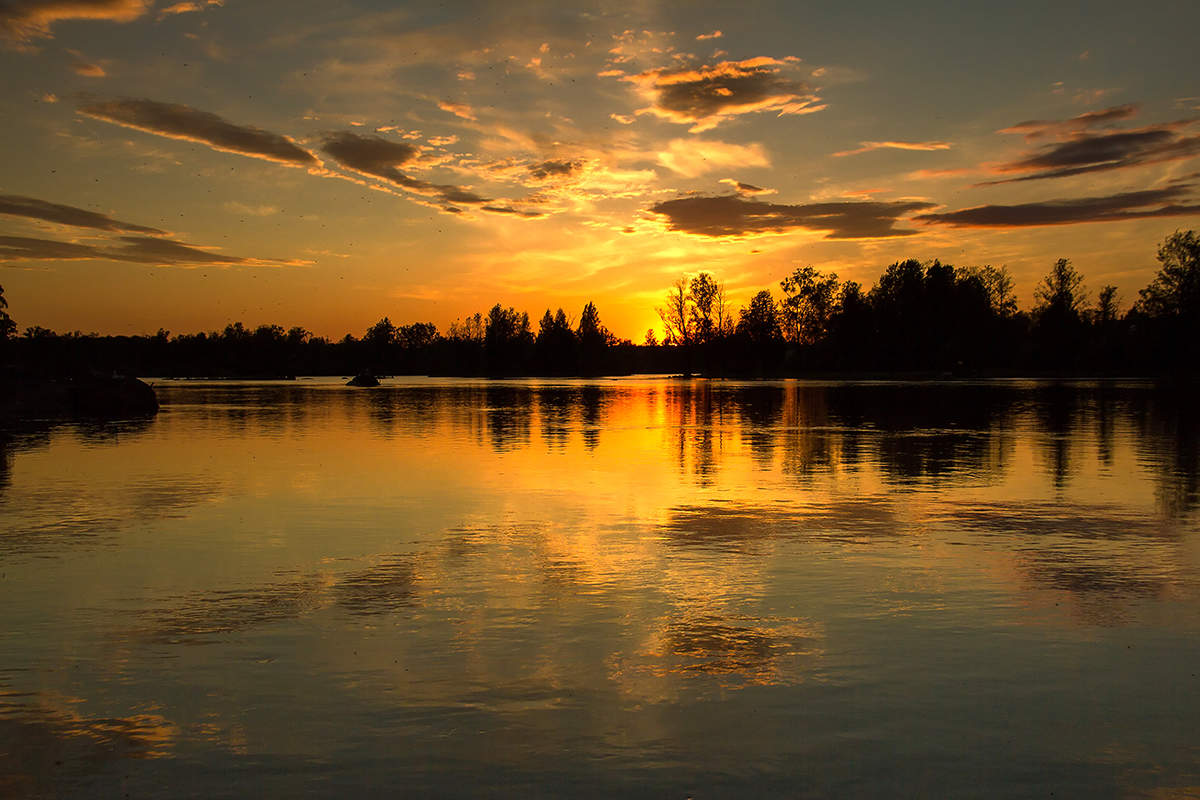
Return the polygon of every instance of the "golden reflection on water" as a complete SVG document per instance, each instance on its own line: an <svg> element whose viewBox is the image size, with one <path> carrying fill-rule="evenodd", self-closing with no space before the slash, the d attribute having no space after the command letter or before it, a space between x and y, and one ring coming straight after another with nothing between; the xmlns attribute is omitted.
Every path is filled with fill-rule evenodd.
<svg viewBox="0 0 1200 800"><path fill-rule="evenodd" d="M163 413L141 423L29 426L0 435L0 556L3 566L0 653L22 668L10 683L41 693L21 711L43 738L74 742L67 760L87 762L97 740L113 755L172 756L182 747L202 762L250 755L332 765L331 756L407 749L430 765L444 758L525 773L567 744L588 759L619 758L627 771L668 763L693 772L717 768L705 757L689 762L689 709L704 707L717 728L769 695L788 714L821 707L827 735L878 736L877 722L829 699L849 684L887 718L910 719L904 696L920 696L948 753L978 733L958 702L911 684L916 675L1006 689L1019 717L1039 713L1011 676L1050 650L1066 654L1045 671L1046 686L1070 695L1069 648L1103 644L1119 634L1172 639L1200 630L1200 562L1196 431L1188 398L1139 386L750 384L635 380L564 383L405 381L366 392L329 384L162 385ZM785 761L790 739L769 726L744 738L751 763ZM72 715L45 698L78 695L114 716ZM41 757L19 748L8 752L12 774L42 775ZM992 640L1015 642L997 656Z"/></svg>

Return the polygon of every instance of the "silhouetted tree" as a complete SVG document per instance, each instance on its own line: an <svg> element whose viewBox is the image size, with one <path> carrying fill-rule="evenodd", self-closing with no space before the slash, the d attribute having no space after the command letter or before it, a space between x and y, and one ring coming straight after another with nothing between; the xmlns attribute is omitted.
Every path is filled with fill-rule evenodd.
<svg viewBox="0 0 1200 800"><path fill-rule="evenodd" d="M763 290L755 294L748 306L740 310L737 332L756 346L762 347L778 341L782 338L779 310L769 290Z"/></svg>
<svg viewBox="0 0 1200 800"><path fill-rule="evenodd" d="M1194 317L1200 313L1200 238L1195 231L1190 230L1186 232L1177 231L1166 238L1158 250L1157 259L1162 265L1151 284L1139 292L1138 308L1149 317Z"/></svg>
<svg viewBox="0 0 1200 800"><path fill-rule="evenodd" d="M602 323L596 306L590 300L583 309L576 334L578 339L580 351L580 371L587 375L601 372L604 352L613 339L612 335Z"/></svg>
<svg viewBox="0 0 1200 800"><path fill-rule="evenodd" d="M694 334L699 343L710 343L729 333L729 320L725 307L725 295L723 286L709 273L701 272L690 281L688 290Z"/></svg>
<svg viewBox="0 0 1200 800"><path fill-rule="evenodd" d="M1132 316L1142 319L1149 338L1144 343L1154 361L1173 371L1198 371L1200 362L1200 238L1194 230L1178 231L1166 238L1158 250L1157 259L1162 265L1151 284L1140 291Z"/></svg>
<svg viewBox="0 0 1200 800"><path fill-rule="evenodd" d="M1049 312L1067 315L1079 315L1086 303L1086 296L1083 290L1083 277L1071 264L1069 259L1057 259L1057 261L1035 290L1035 312L1041 314Z"/></svg>
<svg viewBox="0 0 1200 800"><path fill-rule="evenodd" d="M782 328L786 337L794 343L804 345L814 344L825 338L830 320L836 311L839 286L839 281L836 273L824 274L810 266L798 268L779 283L785 298L780 302Z"/></svg>
<svg viewBox="0 0 1200 800"><path fill-rule="evenodd" d="M862 291L861 285L855 281L847 281L841 288L837 304L837 311L830 324L830 347L843 368L861 368L870 364L874 355L875 325L874 314L868 298Z"/></svg>
<svg viewBox="0 0 1200 800"><path fill-rule="evenodd" d="M362 339L362 341L374 348L383 349L390 345L395 341L396 333L396 327L386 316L367 329Z"/></svg>
<svg viewBox="0 0 1200 800"><path fill-rule="evenodd" d="M1086 307L1086 298L1083 287L1083 277L1066 258L1057 261L1035 290L1035 343L1039 359L1046 365L1058 368L1078 366L1083 332L1083 312Z"/></svg>
<svg viewBox="0 0 1200 800"><path fill-rule="evenodd" d="M548 308L539 324L539 330L536 340L536 350L539 362L543 370L553 374L569 374L577 367L577 340L570 321L564 311L560 308L553 315Z"/></svg>
<svg viewBox="0 0 1200 800"><path fill-rule="evenodd" d="M532 347L534 341L527 312L518 313L513 307L505 309L498 302L488 313L484 335L484 348L488 369L491 374L513 374L523 372L525 368L526 347Z"/></svg>
<svg viewBox="0 0 1200 800"><path fill-rule="evenodd" d="M1009 318L1016 314L1018 309L1017 302L1013 289L1013 281L1006 267L995 268L990 265L963 268L959 271L978 280L986 293L989 305L994 315L1000 318Z"/></svg>
<svg viewBox="0 0 1200 800"><path fill-rule="evenodd" d="M1105 326L1114 323L1119 317L1119 300L1117 287L1113 285L1105 285L1099 292L1096 306L1094 310L1094 319L1097 325Z"/></svg>
<svg viewBox="0 0 1200 800"><path fill-rule="evenodd" d="M8 303L4 295L4 291L2 286L0 286L0 341L6 340L17 331L17 326L14 320L7 314Z"/></svg>
<svg viewBox="0 0 1200 800"><path fill-rule="evenodd" d="M669 345L686 347L692 345L696 338L693 302L689 289L688 279L683 275L673 285L666 295L666 305L655 309L664 325L664 342Z"/></svg>

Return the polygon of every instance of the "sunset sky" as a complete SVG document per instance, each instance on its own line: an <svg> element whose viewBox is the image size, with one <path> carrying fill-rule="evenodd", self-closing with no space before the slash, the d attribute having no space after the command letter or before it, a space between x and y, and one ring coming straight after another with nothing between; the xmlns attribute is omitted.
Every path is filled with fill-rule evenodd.
<svg viewBox="0 0 1200 800"><path fill-rule="evenodd" d="M681 274L707 270L725 282L735 307L807 264L871 285L886 264L905 258L1009 267L1026 308L1038 278L1060 257L1072 258L1092 291L1115 283L1126 308L1156 271L1155 248L1173 230L1200 227L1200 3L617 3L333 3L308 0L7 0L0 4L0 142L0 279L18 325L111 333L212 330L234 321L300 325L324 336L358 335L385 314L395 322L432 321L444 330L452 320L501 302L539 317L549 305L573 316L591 299L614 334L640 342L667 287Z"/></svg>

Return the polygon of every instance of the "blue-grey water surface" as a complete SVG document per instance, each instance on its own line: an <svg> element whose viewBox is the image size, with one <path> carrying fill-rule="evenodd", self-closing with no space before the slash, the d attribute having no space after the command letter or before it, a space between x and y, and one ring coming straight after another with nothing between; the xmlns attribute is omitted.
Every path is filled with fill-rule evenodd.
<svg viewBox="0 0 1200 800"><path fill-rule="evenodd" d="M1200 797L1200 448L1194 392L1132 384L970 384L728 383L658 379L495 382L396 378L370 391L323 379L278 383L156 382L163 411L142 422L27 423L0 433L0 797L895 797Z"/></svg>

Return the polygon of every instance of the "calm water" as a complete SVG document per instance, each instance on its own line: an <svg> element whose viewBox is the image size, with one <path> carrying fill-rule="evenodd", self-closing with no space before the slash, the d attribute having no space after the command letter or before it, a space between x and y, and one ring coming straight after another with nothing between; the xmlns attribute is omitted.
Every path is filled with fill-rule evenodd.
<svg viewBox="0 0 1200 800"><path fill-rule="evenodd" d="M1200 792L1200 441L1193 396L1132 385L736 384L650 380L550 383L398 380L372 391L321 381L268 384L158 383L164 410L153 421L32 426L0 436L0 797L639 796L660 798L774 796L1196 797Z"/></svg>

